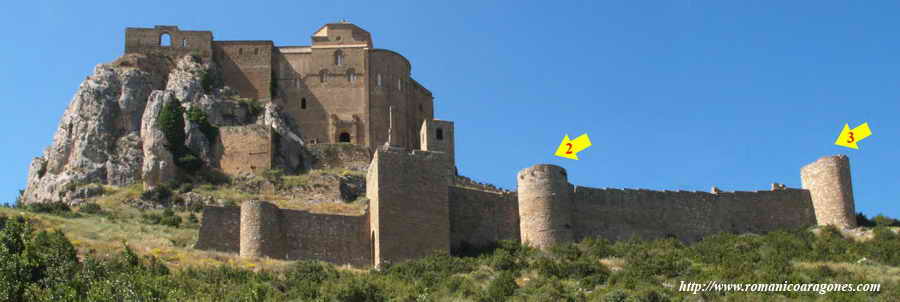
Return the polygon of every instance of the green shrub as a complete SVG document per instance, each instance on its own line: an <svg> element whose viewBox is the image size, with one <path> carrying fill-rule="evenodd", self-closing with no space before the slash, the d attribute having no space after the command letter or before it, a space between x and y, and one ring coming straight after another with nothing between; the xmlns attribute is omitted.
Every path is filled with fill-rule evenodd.
<svg viewBox="0 0 900 302"><path fill-rule="evenodd" d="M186 113L188 120L198 125L201 131L207 139L210 145L215 143L219 134L218 128L213 126L208 120L208 116L203 110L198 107L193 106L188 109Z"/></svg>
<svg viewBox="0 0 900 302"><path fill-rule="evenodd" d="M162 216L156 213L146 213L141 215L142 221L143 223L148 224L155 225L160 223L162 219Z"/></svg>
<svg viewBox="0 0 900 302"><path fill-rule="evenodd" d="M493 280L491 282L487 287L483 301L507 301L509 296L513 295L518 286L515 281L515 277L511 272L503 271Z"/></svg>
<svg viewBox="0 0 900 302"><path fill-rule="evenodd" d="M280 169L266 169L262 174L263 178L274 184L279 184L283 183L284 172Z"/></svg>
<svg viewBox="0 0 900 302"><path fill-rule="evenodd" d="M32 203L28 204L23 208L27 211L35 213L43 213L52 215L72 218L81 216L76 213L72 212L70 207L66 203L60 202L44 202L42 203Z"/></svg>
<svg viewBox="0 0 900 302"><path fill-rule="evenodd" d="M192 224L196 224L199 223L199 219L197 217L194 213L190 213L187 218L188 222Z"/></svg>
<svg viewBox="0 0 900 302"><path fill-rule="evenodd" d="M165 215L160 218L159 224L167 226L176 228L180 227L180 226L182 222L182 218L181 217L176 215L166 216Z"/></svg>
<svg viewBox="0 0 900 302"><path fill-rule="evenodd" d="M172 203L173 194L171 190L166 186L158 186L152 189L142 192L140 197L144 200L151 201L161 205L167 206Z"/></svg>
<svg viewBox="0 0 900 302"><path fill-rule="evenodd" d="M178 158L184 155L186 148L184 144L186 137L184 132L185 124L183 116L183 109L178 101L171 101L164 104L159 115L158 120L159 125L166 139L167 143L166 145L170 152Z"/></svg>
<svg viewBox="0 0 900 302"><path fill-rule="evenodd" d="M93 214L104 214L104 212L101 207L101 206L95 203L86 203L79 206L78 211L78 212L82 213Z"/></svg>

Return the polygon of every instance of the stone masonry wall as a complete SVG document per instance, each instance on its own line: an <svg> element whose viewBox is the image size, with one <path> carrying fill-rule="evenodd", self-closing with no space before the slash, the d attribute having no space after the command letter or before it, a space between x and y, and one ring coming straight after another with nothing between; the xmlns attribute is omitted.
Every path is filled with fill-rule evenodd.
<svg viewBox="0 0 900 302"><path fill-rule="evenodd" d="M819 224L828 224L843 227L857 227L854 197L853 194L849 160L846 155L824 157L802 168L801 173L803 188L810 190L816 210L816 217Z"/></svg>
<svg viewBox="0 0 900 302"><path fill-rule="evenodd" d="M319 260L340 264L350 264L356 266L372 266L372 254L368 215L354 216L318 214L302 211L281 209L283 221L282 227L286 235L287 259L292 260L304 259Z"/></svg>
<svg viewBox="0 0 900 302"><path fill-rule="evenodd" d="M210 31L180 31L177 26L157 26L153 28L127 28L125 35L125 53L157 54L178 57L190 54L195 54L204 59L209 59L212 55L212 48L211 48L213 37ZM161 45L162 35L168 35L171 40L171 44L167 46Z"/></svg>
<svg viewBox="0 0 900 302"><path fill-rule="evenodd" d="M485 246L500 240L510 240L519 241L519 218L517 196L515 192L494 192L469 188L450 186L448 190L449 195L450 237L452 249L458 249L466 245L477 247Z"/></svg>
<svg viewBox="0 0 900 302"><path fill-rule="evenodd" d="M271 137L271 131L266 125L255 125L219 127L219 138L223 151L219 160L220 166L224 173L234 175L245 173L251 173L258 174L270 168L272 164Z"/></svg>
<svg viewBox="0 0 900 302"><path fill-rule="evenodd" d="M379 265L424 257L436 251L449 253L450 231L448 197L449 169L445 153L415 150L411 151L388 148L380 148L376 152L368 171L367 180L367 196L370 201L370 220L374 241L374 265Z"/></svg>
<svg viewBox="0 0 900 302"><path fill-rule="evenodd" d="M576 187L574 193L574 211L573 220L576 240L594 236L615 240L624 240L635 236L648 239L667 237L675 237L685 241L696 241L704 236L720 232L765 232L780 228L790 228L816 224L812 202L808 190L788 189L776 191L732 192L709 193L705 192L633 190L629 189L603 189Z"/></svg>
<svg viewBox="0 0 900 302"><path fill-rule="evenodd" d="M236 253L240 252L240 222L241 214L240 207L228 207L206 206L203 211L201 225L198 234L198 240L194 247L197 249Z"/></svg>
<svg viewBox="0 0 900 302"><path fill-rule="evenodd" d="M517 176L521 238L522 242L538 248L544 248L564 242L573 241L572 211L573 207L571 186L568 182L566 172L563 168L553 165L536 165L519 172Z"/></svg>
<svg viewBox="0 0 900 302"><path fill-rule="evenodd" d="M284 258L287 254L285 248L285 237L282 228L282 219L280 211L277 207L270 203L262 201L252 201L244 201L241 206L240 227L240 255L244 257L263 257Z"/></svg>
<svg viewBox="0 0 900 302"><path fill-rule="evenodd" d="M215 60L219 65L222 71L226 85L237 90L241 97L267 101L271 101L273 43L269 41L214 41L212 45Z"/></svg>

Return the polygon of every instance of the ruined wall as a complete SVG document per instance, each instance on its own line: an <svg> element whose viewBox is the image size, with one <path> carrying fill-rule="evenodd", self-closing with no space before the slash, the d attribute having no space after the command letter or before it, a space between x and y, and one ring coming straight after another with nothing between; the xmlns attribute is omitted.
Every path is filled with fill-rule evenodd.
<svg viewBox="0 0 900 302"><path fill-rule="evenodd" d="M212 43L213 37L210 31L180 31L177 26L156 26L153 28L126 28L125 35L125 53L158 54L172 56L183 56L189 54L195 54L204 59L210 58L212 54ZM162 45L162 37L167 34L171 39L171 44L167 46Z"/></svg>
<svg viewBox="0 0 900 302"><path fill-rule="evenodd" d="M271 131L266 125L255 125L239 126L219 127L219 142L222 152L219 159L219 165L224 173L232 175L237 175L243 173L249 173L258 174L270 168L272 164L272 140Z"/></svg>
<svg viewBox="0 0 900 302"><path fill-rule="evenodd" d="M573 219L576 240L594 236L615 240L624 240L635 236L647 239L673 237L686 241L696 241L704 236L720 232L742 233L747 232L765 232L780 228L788 228L815 225L815 215L808 190L788 189L776 191L732 192L709 193L705 192L633 190L629 189L599 189L584 187L575 187Z"/></svg>
<svg viewBox="0 0 900 302"><path fill-rule="evenodd" d="M250 200L252 201L245 201L241 204L240 227L240 255L244 257L262 257L285 258L287 254L285 247L285 234L282 228L282 219L280 211L277 207L267 202Z"/></svg>
<svg viewBox="0 0 900 302"><path fill-rule="evenodd" d="M349 264L357 266L367 266L372 265L372 254L368 215L354 216L318 214L301 211L282 209L281 213L283 220L282 228L286 237L287 259L294 260L303 259L320 260L340 264Z"/></svg>
<svg viewBox="0 0 900 302"><path fill-rule="evenodd" d="M491 191L473 188L451 186L448 188L449 200L450 230L451 248L456 250L464 246L483 247L500 240L512 240L519 241L519 218L517 194L513 192Z"/></svg>
<svg viewBox="0 0 900 302"><path fill-rule="evenodd" d="M265 101L271 101L271 89L273 45L272 41L214 41L212 45L215 60L219 65L224 77L225 85L236 89L241 97Z"/></svg>
<svg viewBox="0 0 900 302"><path fill-rule="evenodd" d="M349 144L315 144L306 146L311 158L311 169L346 169L359 171L367 169L370 163L372 156L370 149L364 146Z"/></svg>
<svg viewBox="0 0 900 302"><path fill-rule="evenodd" d="M240 207L228 207L206 206L203 211L201 225L198 234L198 240L194 247L197 249L236 253L240 252L240 228L241 212Z"/></svg>
<svg viewBox="0 0 900 302"><path fill-rule="evenodd" d="M844 155L823 157L801 169L801 176L803 188L807 189L811 192L812 200L816 210L816 217L820 225L828 224L843 227L857 227L855 207L853 196L849 159Z"/></svg>
<svg viewBox="0 0 900 302"><path fill-rule="evenodd" d="M367 196L370 201L370 219L373 241L374 264L394 263L426 256L436 251L449 252L450 232L448 196L449 171L445 154L437 152L411 151L389 148L379 148L376 152L368 171L367 180Z"/></svg>

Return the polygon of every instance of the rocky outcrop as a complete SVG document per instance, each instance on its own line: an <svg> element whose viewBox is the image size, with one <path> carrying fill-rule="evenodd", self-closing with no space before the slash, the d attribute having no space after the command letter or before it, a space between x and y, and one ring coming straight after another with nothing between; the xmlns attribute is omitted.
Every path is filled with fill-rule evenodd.
<svg viewBox="0 0 900 302"><path fill-rule="evenodd" d="M150 60L137 56L130 56L131 61L124 60L120 62L133 62L125 66L114 64L102 64L97 66L92 74L84 80L61 118L51 146L47 148L42 156L34 159L29 170L27 185L22 197L24 202L63 201L74 184L95 183L122 185L135 182L141 178L142 152L135 152L141 149L140 125L147 98L153 90L162 88L162 77L154 73L141 68L140 64L151 64Z"/></svg>
<svg viewBox="0 0 900 302"><path fill-rule="evenodd" d="M176 178L182 171L175 165L188 154L195 155L208 167L216 168L223 149L216 136L215 127L262 124L272 128L275 135L273 164L287 172L296 172L307 166L304 145L295 122L283 114L277 106L269 104L262 108L257 101L239 98L234 90L221 86L221 76L213 63L204 63L192 56L186 56L174 61L169 58L129 54L109 64L98 65L92 74L82 83L61 119L52 144L41 156L34 159L30 166L27 185L22 197L25 203L59 201L73 203L84 198L85 194L71 192L78 186L91 183L123 186L143 181L146 189L151 189ZM183 114L184 145L170 146L167 135L160 126L160 117L165 104L180 104ZM199 108L204 118L198 118L196 112Z"/></svg>
<svg viewBox="0 0 900 302"><path fill-rule="evenodd" d="M308 161L309 156L305 155L304 142L299 134L299 130L291 118L283 114L280 107L272 103L268 103L265 107L263 118L263 123L273 129L273 132L277 134L274 139L277 148L275 151L273 165L289 173L295 173L304 168L309 166Z"/></svg>
<svg viewBox="0 0 900 302"><path fill-rule="evenodd" d="M160 126L160 122L159 117L165 105L170 102L177 102L174 92L166 90L167 91L154 91L152 95L143 116L142 121L141 133L143 140L143 157L142 178L146 189L152 189L174 178L177 172L173 155L167 147L168 144L167 139Z"/></svg>

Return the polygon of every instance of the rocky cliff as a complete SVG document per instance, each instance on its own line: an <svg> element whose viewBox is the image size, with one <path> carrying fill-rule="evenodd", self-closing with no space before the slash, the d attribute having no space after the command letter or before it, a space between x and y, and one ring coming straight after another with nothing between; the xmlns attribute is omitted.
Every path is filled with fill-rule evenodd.
<svg viewBox="0 0 900 302"><path fill-rule="evenodd" d="M179 164L192 160L194 167L214 168L218 166L217 157L221 155L221 147L216 146L215 127L259 123L272 127L280 138L276 164L286 170L297 170L303 165L300 161L303 144L295 123L281 113L277 106L268 105L264 108L252 101L239 99L230 88L216 85L222 81L214 63L205 63L192 56L177 58L128 54L111 63L96 66L93 73L84 80L61 118L52 143L41 156L33 159L29 169L27 184L22 199L25 203L62 201L71 204L79 202L97 190L84 190L82 185L91 183L121 186L143 181L147 189L172 180L191 169L179 168ZM183 132L165 129L173 125L171 115L162 119L166 112L176 112L183 116L177 118L183 125Z"/></svg>

